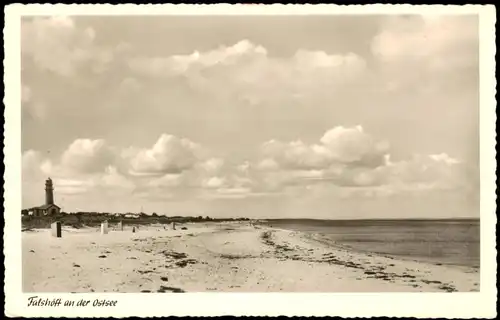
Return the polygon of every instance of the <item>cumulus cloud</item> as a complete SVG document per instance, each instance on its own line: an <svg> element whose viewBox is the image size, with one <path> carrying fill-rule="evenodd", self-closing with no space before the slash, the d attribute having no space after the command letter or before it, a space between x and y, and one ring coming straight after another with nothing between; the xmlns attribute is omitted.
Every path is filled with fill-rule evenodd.
<svg viewBox="0 0 500 320"><path fill-rule="evenodd" d="M261 150L262 158L255 167L260 173L259 181L261 188L269 190L282 190L291 186L304 186L318 184L329 184L342 187L354 187L363 188L383 186L388 186L392 189L402 191L410 189L435 188L439 189L460 188L464 187L471 182L464 165L458 160L453 158L446 154L414 156L410 159L393 162L390 157L389 144L385 141L377 139L364 132L361 126L347 128L339 126L327 131L320 140L318 144L309 145L299 141L286 143L273 140L263 144Z"/></svg>
<svg viewBox="0 0 500 320"><path fill-rule="evenodd" d="M295 141L287 143L274 140L264 143L261 148L261 152L265 158L259 163L259 167L266 169L279 167L286 169L325 169L334 164L341 163L346 163L356 166L361 166L376 167L383 163L385 154L389 151L389 146L387 142L378 140L365 133L362 127L346 128L339 126L327 131L320 140L318 144L308 145L301 141Z"/></svg>
<svg viewBox="0 0 500 320"><path fill-rule="evenodd" d="M203 156L203 151L201 146L185 138L179 138L172 135L162 134L157 141L151 148L140 150L131 160L131 174L146 174L159 175L169 173L178 173L193 168Z"/></svg>
<svg viewBox="0 0 500 320"><path fill-rule="evenodd" d="M205 161L201 162L199 165L200 168L208 174L215 175L219 174L224 168L225 163L224 159L220 158L210 158Z"/></svg>
<svg viewBox="0 0 500 320"><path fill-rule="evenodd" d="M114 153L104 140L100 139L95 140L87 139L76 139L62 155L61 163L64 167L77 172L84 173L94 173L103 171L106 167L114 162Z"/></svg>
<svg viewBox="0 0 500 320"><path fill-rule="evenodd" d="M76 139L58 158L51 160L36 151L31 150L24 153L22 158L23 180L23 191L26 195L42 193L43 182L48 176L52 177L58 193L62 196L75 196L83 194L98 194L115 199L122 197L144 197L157 200L187 197L194 199L238 199L257 196L264 197L281 194L289 197L315 195L332 192L337 196L347 197L362 194L367 197L390 196L397 194L438 190L474 190L474 174L469 173L464 163L446 154L417 155L409 159L395 161L391 159L388 144L373 137L359 127L336 127L326 131L316 144L307 144L301 141L283 142L273 140L262 145L260 159L235 163L219 157L210 156L201 146L189 140L165 134L158 139L151 148L143 149L136 147L120 149L108 145L104 140ZM350 189L366 190L362 192L346 191ZM330 186L322 189L321 185Z"/></svg>
<svg viewBox="0 0 500 320"><path fill-rule="evenodd" d="M204 68L234 64L244 59L251 59L257 57L265 57L267 54L267 50L260 46L257 46L246 40L239 42L232 46L222 46L213 50L201 53L195 50L192 54L180 55L176 55L165 57L136 57L129 60L129 67L133 70L139 73L154 76L164 76L179 75L194 71L198 71Z"/></svg>
<svg viewBox="0 0 500 320"><path fill-rule="evenodd" d="M207 187L208 188L220 188L224 186L226 182L224 178L216 177L212 177L203 181L203 186Z"/></svg>
<svg viewBox="0 0 500 320"><path fill-rule="evenodd" d="M324 145L327 151L332 158L339 162L346 163L355 163L368 166L377 166L384 162L384 157L389 150L389 145L387 141L378 141L364 132L362 126L357 126L353 128L346 128L339 126L327 131L320 140Z"/></svg>
<svg viewBox="0 0 500 320"><path fill-rule="evenodd" d="M139 74L156 77L174 77L181 76L186 79L192 89L205 93L211 94L218 98L222 96L233 98L252 104L259 104L262 100L285 99L300 95L307 95L328 90L357 78L364 72L366 65L364 59L353 53L341 54L329 53L322 51L299 50L293 55L286 57L277 57L269 56L267 50L263 47L247 40L243 40L233 45L220 47L206 52L196 51L190 54L161 57L136 57L129 60L129 68ZM220 88L231 88L222 92Z"/></svg>

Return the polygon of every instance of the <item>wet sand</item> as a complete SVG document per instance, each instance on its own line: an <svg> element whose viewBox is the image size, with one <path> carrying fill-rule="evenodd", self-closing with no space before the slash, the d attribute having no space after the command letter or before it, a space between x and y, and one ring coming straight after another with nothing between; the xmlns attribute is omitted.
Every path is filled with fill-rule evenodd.
<svg viewBox="0 0 500 320"><path fill-rule="evenodd" d="M321 242L304 233L236 222L219 224L209 223L186 224L187 230L164 230L163 226L140 226L136 233L132 233L132 226L125 226L124 231L110 230L108 234L101 235L98 228L73 229L63 228L62 238L53 238L48 230L35 230L22 233L23 292L207 292L215 291L232 292L434 292L479 291L479 268L440 265L399 259L370 253L361 253Z"/></svg>

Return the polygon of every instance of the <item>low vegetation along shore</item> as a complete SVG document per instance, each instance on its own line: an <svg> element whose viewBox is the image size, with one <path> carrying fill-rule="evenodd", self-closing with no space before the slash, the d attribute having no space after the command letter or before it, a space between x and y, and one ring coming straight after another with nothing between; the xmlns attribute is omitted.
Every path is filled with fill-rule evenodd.
<svg viewBox="0 0 500 320"><path fill-rule="evenodd" d="M195 217L185 216L169 216L153 214L149 215L142 213L123 213L111 214L107 213L85 212L68 213L62 212L55 216L29 216L26 211L22 213L22 224L23 230L27 230L35 228L50 228L51 223L58 221L63 225L78 229L82 228L99 226L102 222L107 221L111 224L121 222L125 225L139 225L162 224L179 223L202 222L220 222L243 221L251 220L247 218L228 218L224 219L199 216Z"/></svg>
<svg viewBox="0 0 500 320"><path fill-rule="evenodd" d="M64 225L62 238L51 237L48 229L26 228L23 234L23 288L25 292L196 292L219 291L260 292L438 292L479 291L479 270L475 268L439 265L398 259L369 253L360 253L316 240L313 236L301 232L278 229L256 224L251 221L199 222L183 222L175 231L170 225L158 223L143 225L138 228L125 224L124 231L118 230L111 222L109 234L100 234L98 226L86 226L78 228Z"/></svg>

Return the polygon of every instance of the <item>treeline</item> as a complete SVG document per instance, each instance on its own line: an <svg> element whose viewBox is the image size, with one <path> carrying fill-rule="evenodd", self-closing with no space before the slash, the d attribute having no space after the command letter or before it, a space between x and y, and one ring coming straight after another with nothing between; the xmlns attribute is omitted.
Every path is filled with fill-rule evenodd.
<svg viewBox="0 0 500 320"><path fill-rule="evenodd" d="M199 216L195 217L173 216L166 216L154 214L148 215L143 213L139 214L125 213L127 214L117 214L90 212L79 212L71 213L61 212L60 214L52 216L38 216L22 215L22 229L43 228L49 228L51 224L56 221L60 221L62 225L71 226L75 228L90 227L98 227L102 222L107 220L111 224L121 222L125 225L169 224L173 222L178 223L213 222L244 221L249 221L249 218L215 218Z"/></svg>

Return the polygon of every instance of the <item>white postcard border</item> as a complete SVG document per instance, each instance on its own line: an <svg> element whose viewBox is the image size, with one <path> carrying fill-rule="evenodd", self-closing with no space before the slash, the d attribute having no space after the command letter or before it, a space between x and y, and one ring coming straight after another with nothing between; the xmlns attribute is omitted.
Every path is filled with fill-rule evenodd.
<svg viewBox="0 0 500 320"><path fill-rule="evenodd" d="M367 317L381 316L431 318L488 318L496 316L496 214L496 181L495 141L496 101L494 97L496 88L495 69L495 6L468 5L464 6L358 5L342 6L330 5L191 5L27 5L14 4L5 7L4 48L5 122L4 173L4 204L5 304L6 316L38 317L57 316L76 317L183 316L257 315L264 316L322 316ZM196 293L175 294L163 293L143 294L120 293L56 294L26 294L21 292L21 222L19 215L21 204L21 129L20 104L21 98L20 61L20 17L27 15L93 15L97 14L114 15L247 15L251 14L273 15L330 14L344 14L480 14L480 90L481 214L481 292L473 293L368 293L353 294L331 293ZM90 300L100 299L117 300L117 307L27 307L28 297L36 295L43 298L81 299Z"/></svg>

